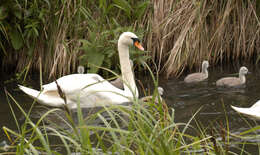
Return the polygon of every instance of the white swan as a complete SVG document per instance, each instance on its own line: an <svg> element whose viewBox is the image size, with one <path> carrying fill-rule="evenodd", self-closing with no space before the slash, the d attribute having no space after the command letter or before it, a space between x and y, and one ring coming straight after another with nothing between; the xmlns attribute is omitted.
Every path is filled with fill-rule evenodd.
<svg viewBox="0 0 260 155"><path fill-rule="evenodd" d="M254 105L248 108L243 108L232 106L231 107L236 111L240 113L256 119L260 120L260 100L258 100Z"/></svg>
<svg viewBox="0 0 260 155"><path fill-rule="evenodd" d="M138 98L139 94L135 82L134 75L132 71L129 56L129 46L134 45L138 48L143 51L145 49L141 46L139 38L133 33L131 32L125 32L120 35L118 42L118 48L121 70L122 74L122 78L124 82L124 90L119 89L115 87L106 80L97 74L73 74L64 76L58 79L57 82L63 92L64 92L69 108L77 108L77 102L81 103L81 107L91 107L102 106L112 104L120 104L126 102L131 102L134 98ZM43 89L42 92L29 88L19 85L19 88L27 94L42 104L54 107L60 107L64 105L64 100L60 97L56 83L54 82L42 86Z"/></svg>

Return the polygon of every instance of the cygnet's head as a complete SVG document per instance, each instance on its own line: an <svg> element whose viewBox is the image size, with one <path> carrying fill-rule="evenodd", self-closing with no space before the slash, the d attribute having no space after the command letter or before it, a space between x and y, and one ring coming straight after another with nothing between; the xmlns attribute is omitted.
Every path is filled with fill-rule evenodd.
<svg viewBox="0 0 260 155"><path fill-rule="evenodd" d="M134 33L130 32L125 32L121 34L118 41L119 46L120 44L128 46L132 46L133 45L137 47L139 49L143 51L144 51L144 49L140 43L140 40Z"/></svg>
<svg viewBox="0 0 260 155"><path fill-rule="evenodd" d="M205 60L204 60L202 64L202 68L208 68L209 66L209 62Z"/></svg>
<svg viewBox="0 0 260 155"><path fill-rule="evenodd" d="M77 71L79 74L84 74L84 67L82 66L78 66Z"/></svg>
<svg viewBox="0 0 260 155"><path fill-rule="evenodd" d="M163 95L164 89L162 87L158 87L158 92L161 97Z"/></svg>
<svg viewBox="0 0 260 155"><path fill-rule="evenodd" d="M240 68L239 73L241 75L246 75L248 73L248 69L244 66Z"/></svg>

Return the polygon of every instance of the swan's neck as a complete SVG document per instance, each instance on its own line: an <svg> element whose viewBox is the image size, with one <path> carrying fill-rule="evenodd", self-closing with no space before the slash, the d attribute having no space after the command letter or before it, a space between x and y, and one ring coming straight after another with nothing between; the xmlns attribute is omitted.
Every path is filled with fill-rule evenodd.
<svg viewBox="0 0 260 155"><path fill-rule="evenodd" d="M241 81L243 85L246 81L246 79L245 75L240 73L239 76L240 81L241 79Z"/></svg>
<svg viewBox="0 0 260 155"><path fill-rule="evenodd" d="M138 91L135 82L134 75L132 70L130 61L129 56L129 47L125 45L118 43L118 47L120 63L121 69L122 77L124 84L124 91L129 95L133 96L133 92L138 99Z"/></svg>
<svg viewBox="0 0 260 155"><path fill-rule="evenodd" d="M202 66L202 73L206 75L207 78L208 76L208 71L206 66Z"/></svg>

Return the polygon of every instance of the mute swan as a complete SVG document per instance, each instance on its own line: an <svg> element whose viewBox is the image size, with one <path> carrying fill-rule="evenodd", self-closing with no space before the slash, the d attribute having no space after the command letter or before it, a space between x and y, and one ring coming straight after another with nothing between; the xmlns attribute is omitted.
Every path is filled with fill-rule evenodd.
<svg viewBox="0 0 260 155"><path fill-rule="evenodd" d="M194 73L190 74L189 75L185 77L184 82L187 83L193 83L202 81L208 78L208 72L207 68L209 67L209 62L207 61L203 61L202 66L202 72L198 73Z"/></svg>
<svg viewBox="0 0 260 155"><path fill-rule="evenodd" d="M124 90L119 89L115 87L106 80L97 74L73 74L64 76L58 79L57 82L66 97L68 107L72 109L77 107L78 101L81 105L81 107L90 107L103 106L111 104L120 104L126 102L131 102L133 98L138 98L139 94L135 83L134 76L131 68L129 56L129 46L134 45L139 49L143 51L144 49L140 43L140 41L134 33L130 32L125 32L120 35L118 42L118 47L119 57L122 75L122 78L124 82ZM53 82L42 86L43 89L42 92L29 88L19 85L19 88L27 94L42 104L54 107L60 107L64 105L64 101L59 95L57 86L55 82Z"/></svg>
<svg viewBox="0 0 260 155"><path fill-rule="evenodd" d="M222 78L216 81L216 85L218 86L231 87L240 87L244 85L246 81L246 77L244 76L248 73L248 69L247 68L243 66L243 67L240 68L239 73L239 77L228 77Z"/></svg>
<svg viewBox="0 0 260 155"><path fill-rule="evenodd" d="M111 84L116 87L120 89L124 89L123 82L121 77L118 77L118 78L112 81L110 81ZM130 59L131 69L133 69L133 61L131 60Z"/></svg>
<svg viewBox="0 0 260 155"><path fill-rule="evenodd" d="M242 114L245 114L246 115L254 118L260 120L260 100L258 100L254 105L249 108L243 108L232 106L231 107L236 111Z"/></svg>

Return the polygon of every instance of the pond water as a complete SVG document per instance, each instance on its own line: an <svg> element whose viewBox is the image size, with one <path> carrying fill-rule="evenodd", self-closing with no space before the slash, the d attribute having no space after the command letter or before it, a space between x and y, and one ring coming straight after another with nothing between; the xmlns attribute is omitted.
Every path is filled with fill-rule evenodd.
<svg viewBox="0 0 260 155"><path fill-rule="evenodd" d="M187 123L196 112L199 111L195 116L195 120L205 127L220 128L222 123L224 127L226 124L226 119L228 119L229 130L233 133L238 133L250 129L249 125L245 123L244 119L255 125L257 122L251 120L245 117L242 117L233 110L231 109L230 105L245 107L253 105L256 101L260 99L260 71L254 66L248 67L251 74L247 75L247 80L246 87L241 89L220 89L215 86L215 81L221 77L230 76L238 76L233 74L238 72L240 66L231 66L224 68L209 68L209 80L196 84L185 84L183 81L185 75L180 77L166 80L162 77L160 78L159 85L164 88L164 94L163 96L168 106L175 108L175 121ZM1 106L0 111L0 125L1 129L0 134L0 142L5 141L9 142L2 129L3 125L12 129L16 129L16 125L9 106L7 102L5 93L4 92L4 87L6 87L7 91L15 98L22 107L26 109L30 108L32 100L27 96L17 89L17 83L13 82L6 83L6 81L11 78L1 74L0 101ZM24 118L12 101L12 105L18 121L22 122ZM28 81L35 88L39 88L37 80L37 76L32 78ZM257 148L253 148L252 152L257 153ZM260 142L260 139L254 139L255 142ZM192 121L194 126L196 121Z"/></svg>

